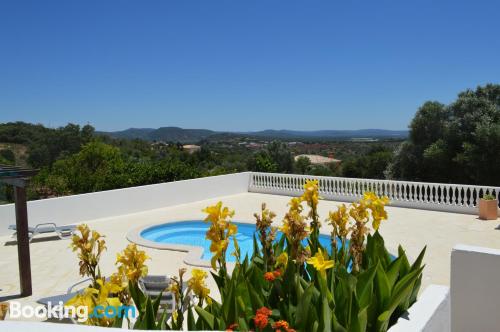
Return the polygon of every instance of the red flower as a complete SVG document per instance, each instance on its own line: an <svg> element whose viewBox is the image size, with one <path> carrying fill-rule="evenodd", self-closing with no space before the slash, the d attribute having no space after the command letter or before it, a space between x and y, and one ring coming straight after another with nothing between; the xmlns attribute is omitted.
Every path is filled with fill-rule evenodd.
<svg viewBox="0 0 500 332"><path fill-rule="evenodd" d="M233 332L235 328L236 329L238 326L238 324L236 323L234 323L230 325L226 328L226 332Z"/></svg>
<svg viewBox="0 0 500 332"><path fill-rule="evenodd" d="M257 328L262 329L264 329L268 324L268 316L257 314L254 318L254 322Z"/></svg>
<svg viewBox="0 0 500 332"><path fill-rule="evenodd" d="M264 275L264 279L269 282L270 282L274 281L276 277L274 273L272 272L266 272Z"/></svg>
<svg viewBox="0 0 500 332"><path fill-rule="evenodd" d="M281 272L279 269L273 272L275 278L279 278L281 276Z"/></svg>
<svg viewBox="0 0 500 332"><path fill-rule="evenodd" d="M266 307L261 307L259 310L258 308L256 314L259 315L259 314L261 315L270 316L272 314L272 310L271 310Z"/></svg>
<svg viewBox="0 0 500 332"><path fill-rule="evenodd" d="M295 332L295 330L289 327L289 323L283 320L279 320L272 325L272 328L275 329L276 332L286 331L287 332Z"/></svg>
<svg viewBox="0 0 500 332"><path fill-rule="evenodd" d="M263 308L258 309L254 318L254 322L257 328L262 329L264 329L268 324L268 316L271 315L272 311L265 307L261 307Z"/></svg>

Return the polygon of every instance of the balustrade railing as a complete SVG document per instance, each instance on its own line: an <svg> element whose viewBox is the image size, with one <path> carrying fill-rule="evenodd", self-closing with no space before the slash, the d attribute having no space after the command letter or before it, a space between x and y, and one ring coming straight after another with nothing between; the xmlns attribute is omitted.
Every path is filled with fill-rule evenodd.
<svg viewBox="0 0 500 332"><path fill-rule="evenodd" d="M360 198L365 191L372 191L379 195L384 195L389 197L392 206L406 207L433 210L476 214L479 198L486 194L491 194L498 199L500 194L500 187L452 184L385 180L314 176L306 175L263 173L252 172L250 176L249 191L253 192L283 195L296 196L301 194L306 180L315 179L319 180L319 189L321 197L325 199L351 202Z"/></svg>

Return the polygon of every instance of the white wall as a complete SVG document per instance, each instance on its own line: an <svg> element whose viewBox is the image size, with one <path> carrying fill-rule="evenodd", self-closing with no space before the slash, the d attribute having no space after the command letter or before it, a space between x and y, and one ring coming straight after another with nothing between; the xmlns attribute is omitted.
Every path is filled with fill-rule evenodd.
<svg viewBox="0 0 500 332"><path fill-rule="evenodd" d="M451 308L452 330L454 332L470 331L479 332L500 331L500 250L478 247L462 245L456 245L452 252L451 259Z"/></svg>
<svg viewBox="0 0 500 332"><path fill-rule="evenodd" d="M450 290L448 286L430 285L425 290L419 297L416 303L411 306L406 316L399 318L397 324L390 328L388 332L450 332Z"/></svg>
<svg viewBox="0 0 500 332"><path fill-rule="evenodd" d="M54 222L60 225L76 223L94 219L126 214L192 202L220 196L237 194L248 191L249 173L238 173L234 174L217 176L135 187L48 199L33 201L28 202L28 216L30 225L47 222ZM8 225L15 224L14 204L0 205L0 235L9 234Z"/></svg>

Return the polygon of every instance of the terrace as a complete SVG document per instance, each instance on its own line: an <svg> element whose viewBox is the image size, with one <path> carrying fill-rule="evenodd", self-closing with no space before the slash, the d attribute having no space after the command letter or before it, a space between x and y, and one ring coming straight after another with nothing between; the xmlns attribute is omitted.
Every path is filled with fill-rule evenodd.
<svg viewBox="0 0 500 332"><path fill-rule="evenodd" d="M486 316L496 325L499 319L477 309L461 320L462 313L474 307L480 301L492 301L489 308L496 308L498 297L485 295L473 287L488 288L481 273L462 272L473 268L477 271L484 269L482 254L491 266L500 259L498 252L459 245L500 249L498 222L478 220L476 209L478 198L484 193L491 193L497 196L500 188L376 180L316 177L320 182L321 203L318 211L322 219L341 202L355 201L367 190L389 196L392 205L388 207L389 220L382 223L381 232L390 251L396 252L399 244L403 245L409 257L414 259L423 247L427 245L420 300L410 310L410 318L393 327L390 331L417 330L434 331L449 330L451 326L462 326L464 319L476 324ZM235 210L234 221L254 223L253 213L258 212L262 203L266 202L269 209L277 213L277 223L284 214L290 197L299 195L306 176L257 173L234 174L58 198L29 202L28 207L30 225L46 222L54 222L60 225L85 222L106 236L107 250L100 263L106 276L114 271L115 254L123 249L129 242L127 238L131 230L150 225L174 221L203 219L202 208L220 201ZM40 237L30 242L33 295L19 299L22 303L34 305L39 298L65 293L68 287L80 280L75 254L68 248L69 242L51 237ZM12 204L0 207L0 268L10 272L0 274L0 299L10 299L19 294L19 277L17 273L17 246L6 227L16 222ZM190 253L184 251L147 248L149 273L175 275L180 267L188 267ZM213 280L208 278L212 296L219 297ZM497 266L485 273L495 276L500 275ZM329 227L325 224L320 231L329 234ZM450 303L449 288L452 283L452 299ZM458 290L465 287L467 292ZM457 289L456 296L453 287Z"/></svg>

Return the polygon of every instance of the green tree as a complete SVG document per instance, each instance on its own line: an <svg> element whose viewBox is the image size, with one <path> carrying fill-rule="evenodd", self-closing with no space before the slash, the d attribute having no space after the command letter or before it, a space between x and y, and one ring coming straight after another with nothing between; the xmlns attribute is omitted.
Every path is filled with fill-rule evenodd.
<svg viewBox="0 0 500 332"><path fill-rule="evenodd" d="M500 167L500 114L500 85L489 84L474 90L468 90L459 94L457 100L446 106L436 102L427 102L418 111L410 126L410 133L408 141L401 146L392 162L388 168L389 177L410 180L491 185L500 186L500 175L495 170Z"/></svg>
<svg viewBox="0 0 500 332"><path fill-rule="evenodd" d="M250 158L248 163L248 167L251 171L262 172L278 172L278 164L276 164L267 151L260 151L256 153Z"/></svg>
<svg viewBox="0 0 500 332"><path fill-rule="evenodd" d="M292 154L287 144L283 142L274 141L267 145L266 150L273 163L277 165L277 172L290 173L293 171L294 162Z"/></svg>
<svg viewBox="0 0 500 332"><path fill-rule="evenodd" d="M360 178L383 179L385 178L385 171L393 157L393 152L386 147L380 146L374 146L364 155L354 158L352 158L344 162L342 166L342 175L346 177Z"/></svg>
<svg viewBox="0 0 500 332"><path fill-rule="evenodd" d="M311 167L311 162L309 158L305 156L299 156L295 162L295 168L298 173L303 174L307 174Z"/></svg>

